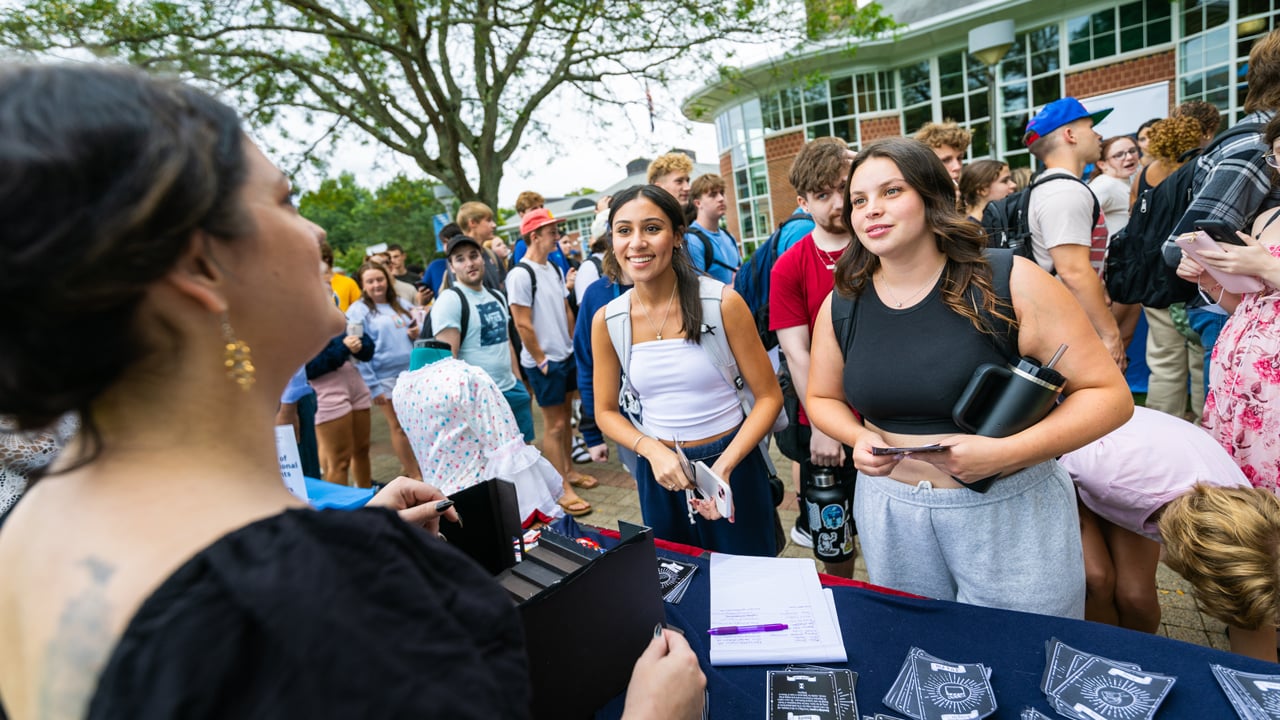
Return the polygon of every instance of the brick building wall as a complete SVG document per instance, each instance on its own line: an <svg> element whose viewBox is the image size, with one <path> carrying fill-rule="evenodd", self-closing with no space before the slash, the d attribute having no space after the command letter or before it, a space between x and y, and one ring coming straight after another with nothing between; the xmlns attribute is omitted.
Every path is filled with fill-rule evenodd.
<svg viewBox="0 0 1280 720"><path fill-rule="evenodd" d="M765 140L765 152L770 192L770 205L774 228L797 208L796 194L789 181L789 173L792 163L805 143L803 131L797 130L792 132L776 135Z"/></svg>
<svg viewBox="0 0 1280 720"><path fill-rule="evenodd" d="M1064 75L1065 95L1081 98L1086 98L1163 81L1169 83L1169 106L1165 112L1171 112L1176 98L1176 89L1173 84L1177 78L1175 51L1166 51L1092 69Z"/></svg>
<svg viewBox="0 0 1280 720"><path fill-rule="evenodd" d="M731 153L726 151L719 157L720 175L725 184L725 191L727 210L724 220L725 225L734 236L740 239L740 227L738 223L738 208L736 200L736 185L734 180Z"/></svg>
<svg viewBox="0 0 1280 720"><path fill-rule="evenodd" d="M860 120L860 131L863 144L880 138L897 136L901 136L901 120L899 116L892 116Z"/></svg>

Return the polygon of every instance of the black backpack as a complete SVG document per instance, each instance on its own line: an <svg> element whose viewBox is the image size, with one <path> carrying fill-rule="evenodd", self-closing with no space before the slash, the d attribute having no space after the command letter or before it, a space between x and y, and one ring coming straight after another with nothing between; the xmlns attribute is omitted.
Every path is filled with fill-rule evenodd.
<svg viewBox="0 0 1280 720"><path fill-rule="evenodd" d="M807 213L791 215L777 227L765 242L759 245L748 261L740 268L734 280L733 288L745 301L752 313L760 337L766 350L778 346L776 332L769 330L769 304L771 275L773 267L780 255L779 248L782 230L790 223L797 220L808 220L812 222L812 216Z"/></svg>
<svg viewBox="0 0 1280 720"><path fill-rule="evenodd" d="M1042 184L1059 179L1072 180L1088 187L1087 183L1074 175L1056 173L1047 175L1042 174L1036 177L1026 189L1012 194L1002 199L988 203L983 212L982 225L988 236L988 248L1010 249L1016 254L1035 261L1032 249L1032 236L1029 226L1029 203L1032 191ZM1094 204L1092 218L1096 219L1101 211L1097 198L1089 190Z"/></svg>
<svg viewBox="0 0 1280 720"><path fill-rule="evenodd" d="M688 230L699 237L702 241L703 247L704 272L710 275L710 270L713 265L718 265L729 270L731 272L737 272L739 268L727 264L719 260L714 257L714 246L713 239L705 232L695 227L689 226Z"/></svg>
<svg viewBox="0 0 1280 720"><path fill-rule="evenodd" d="M1177 277L1174 269L1164 261L1163 247L1194 198L1194 179L1200 150L1192 150L1181 157L1182 166L1155 187L1147 186L1145 168L1139 179L1140 192L1127 224L1112 236L1105 265L1105 281L1108 294L1115 303L1138 304L1159 309L1194 298L1197 293L1197 285ZM1262 124L1244 123L1231 128L1218 137L1204 152L1211 152L1227 140L1248 133L1261 132Z"/></svg>

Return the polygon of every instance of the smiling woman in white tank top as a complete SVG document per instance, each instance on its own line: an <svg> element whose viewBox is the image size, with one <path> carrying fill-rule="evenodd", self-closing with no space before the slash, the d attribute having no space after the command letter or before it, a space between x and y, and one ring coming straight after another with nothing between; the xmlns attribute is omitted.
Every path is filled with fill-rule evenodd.
<svg viewBox="0 0 1280 720"><path fill-rule="evenodd" d="M661 538L717 551L762 556L776 555L774 511L766 464L759 447L781 409L781 391L744 300L725 286L721 296L722 329L703 324L700 283L716 282L698 276L683 246L684 222L677 200L665 191L653 185L631 187L614 198L609 220L614 242L606 268L615 263L635 281L630 300L631 359L628 378L638 400L644 430L621 412L618 401L622 366L609 335L605 308L597 313L592 324L596 421L607 436L638 453L636 480L644 520ZM691 460L701 460L732 486L735 511L732 522L708 519L693 514L681 490L692 487L673 448L677 439ZM745 419L735 391L699 344L719 332L728 342L740 374L756 401Z"/></svg>

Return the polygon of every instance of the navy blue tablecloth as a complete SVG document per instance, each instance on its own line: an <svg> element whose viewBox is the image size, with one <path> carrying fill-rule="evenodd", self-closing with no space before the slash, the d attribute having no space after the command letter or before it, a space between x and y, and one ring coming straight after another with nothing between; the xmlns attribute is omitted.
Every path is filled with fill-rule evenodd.
<svg viewBox="0 0 1280 720"><path fill-rule="evenodd" d="M1093 623L977 607L950 602L899 597L859 588L834 587L834 595L849 661L844 666L858 674L856 692L860 714L899 713L881 704L910 647L917 646L938 657L959 662L982 662L992 669L992 684L999 707L993 718L1016 719L1024 706L1031 705L1051 717L1057 717L1038 688L1045 663L1045 642L1053 636L1078 649L1110 658L1139 664L1143 669L1176 676L1178 680L1157 714L1157 718L1234 719L1234 711L1209 670L1210 662L1252 672L1280 674L1280 666L1170 639ZM693 559L701 566L680 605L666 604L668 622L684 631L708 679L711 719L761 718L766 700L766 671L783 666L712 667L709 662L709 563L704 559ZM597 714L597 718L620 718L623 702L621 695ZM659 555L690 562L690 556L659 549Z"/></svg>

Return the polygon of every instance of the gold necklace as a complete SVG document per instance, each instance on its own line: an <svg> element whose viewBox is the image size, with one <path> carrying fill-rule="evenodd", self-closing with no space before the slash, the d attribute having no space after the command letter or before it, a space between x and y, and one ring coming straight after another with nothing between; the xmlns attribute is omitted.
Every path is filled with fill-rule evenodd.
<svg viewBox="0 0 1280 720"><path fill-rule="evenodd" d="M881 273L881 284L884 290L888 293L896 308L901 308L907 303L912 301L924 291L935 283L942 273L945 268L945 263L929 281L914 292L904 300L899 300L890 287L888 282L882 270Z"/></svg>
<svg viewBox="0 0 1280 720"><path fill-rule="evenodd" d="M668 321L674 298L676 294L677 284L674 284L667 304L663 322L661 326L655 328L646 305L637 292L636 298L639 303L652 330L654 330L657 340L663 340L661 329L664 329Z"/></svg>

